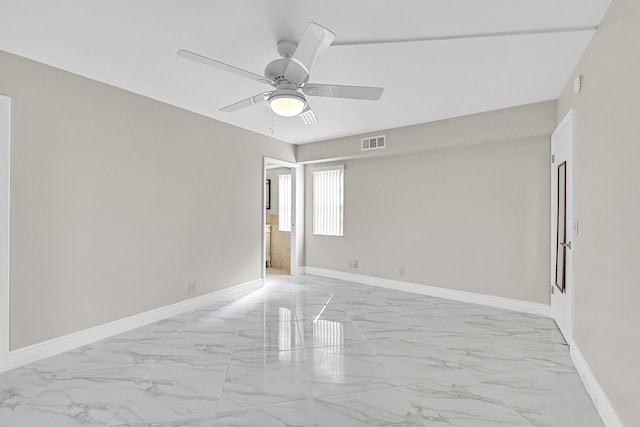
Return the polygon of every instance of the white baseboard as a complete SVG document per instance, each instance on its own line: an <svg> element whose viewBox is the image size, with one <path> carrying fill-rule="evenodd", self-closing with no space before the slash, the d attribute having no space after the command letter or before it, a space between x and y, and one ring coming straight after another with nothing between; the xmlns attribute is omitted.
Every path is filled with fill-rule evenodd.
<svg viewBox="0 0 640 427"><path fill-rule="evenodd" d="M549 305L519 300L449 289L394 280L343 272L314 267L306 266L303 271L306 274L321 276L386 288L425 295L488 306L546 317L551 317L551 309Z"/></svg>
<svg viewBox="0 0 640 427"><path fill-rule="evenodd" d="M140 327L218 302L236 299L264 286L263 278L252 281L189 299L114 321L35 344L9 352L8 361L11 369L49 357Z"/></svg>
<svg viewBox="0 0 640 427"><path fill-rule="evenodd" d="M606 427L624 427L617 415L612 405L589 366L586 360L575 343L570 347L570 355L575 366L585 386L585 387Z"/></svg>

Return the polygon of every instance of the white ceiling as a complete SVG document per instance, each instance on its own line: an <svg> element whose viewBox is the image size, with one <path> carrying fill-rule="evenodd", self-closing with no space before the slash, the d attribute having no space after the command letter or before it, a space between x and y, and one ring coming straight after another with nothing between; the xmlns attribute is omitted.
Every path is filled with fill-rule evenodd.
<svg viewBox="0 0 640 427"><path fill-rule="evenodd" d="M308 22L317 22L337 34L335 43L371 40L391 40L441 36L598 26L611 0L314 0L0 0L0 49L17 54L291 143L304 143L420 123L557 98L590 39L593 31L356 46L332 46L319 58L311 73L312 82L380 86L386 89L379 102L313 97L308 99L320 122L306 127L299 118L275 118L265 105L253 106L234 113L219 112L219 108L269 89L271 87L177 57L176 50L188 49L260 74L268 62L277 58L276 43L282 39L299 40Z"/></svg>

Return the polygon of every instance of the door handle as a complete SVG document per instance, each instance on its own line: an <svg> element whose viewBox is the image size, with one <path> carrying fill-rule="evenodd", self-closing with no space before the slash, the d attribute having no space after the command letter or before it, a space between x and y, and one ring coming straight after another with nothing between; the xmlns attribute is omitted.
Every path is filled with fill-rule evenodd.
<svg viewBox="0 0 640 427"><path fill-rule="evenodd" d="M564 247L570 249L572 249L572 245L570 240L569 242L565 243L563 242L559 243Z"/></svg>

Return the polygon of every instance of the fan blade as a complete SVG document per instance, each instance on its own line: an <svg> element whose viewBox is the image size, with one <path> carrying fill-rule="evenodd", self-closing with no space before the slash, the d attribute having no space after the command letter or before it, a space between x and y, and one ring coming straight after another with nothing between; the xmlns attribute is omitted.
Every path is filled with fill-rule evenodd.
<svg viewBox="0 0 640 427"><path fill-rule="evenodd" d="M317 24L310 22L307 27L285 71L284 75L286 79L295 84L301 84L308 78L309 72L320 54L326 50L335 38L335 34L329 30Z"/></svg>
<svg viewBox="0 0 640 427"><path fill-rule="evenodd" d="M273 92L263 92L265 93L258 94L254 96L240 101L227 106L220 109L220 111L233 112L246 107L266 101L264 100Z"/></svg>
<svg viewBox="0 0 640 427"><path fill-rule="evenodd" d="M369 100L379 100L383 93L384 89L379 87L348 86L340 85L320 84L310 83L305 85L302 89L305 95L316 96Z"/></svg>
<svg viewBox="0 0 640 427"><path fill-rule="evenodd" d="M299 116L303 121L306 125L309 125L317 123L317 118L315 114L311 108L307 105L307 106L303 112L299 114Z"/></svg>
<svg viewBox="0 0 640 427"><path fill-rule="evenodd" d="M275 86L275 83L271 80L259 75L231 65L215 60L187 50L179 50L177 53L178 56L191 60L226 71L247 78L264 83Z"/></svg>

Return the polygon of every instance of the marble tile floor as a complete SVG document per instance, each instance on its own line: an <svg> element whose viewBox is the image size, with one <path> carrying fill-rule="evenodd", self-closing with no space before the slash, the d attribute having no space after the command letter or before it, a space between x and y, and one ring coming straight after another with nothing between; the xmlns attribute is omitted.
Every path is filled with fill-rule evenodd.
<svg viewBox="0 0 640 427"><path fill-rule="evenodd" d="M275 276L286 276L290 275L290 269L288 268L268 267L266 268L267 280L278 278Z"/></svg>
<svg viewBox="0 0 640 427"><path fill-rule="evenodd" d="M278 276L258 291L234 301L223 302L122 334L0 375L0 427L132 426L214 427L223 426L317 426L324 427L377 426L462 427L529 426L591 427L603 425L569 358L568 349L551 319L312 276Z"/></svg>

